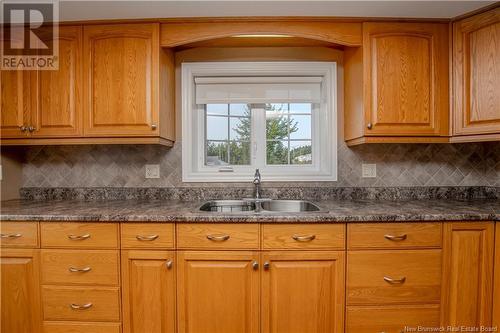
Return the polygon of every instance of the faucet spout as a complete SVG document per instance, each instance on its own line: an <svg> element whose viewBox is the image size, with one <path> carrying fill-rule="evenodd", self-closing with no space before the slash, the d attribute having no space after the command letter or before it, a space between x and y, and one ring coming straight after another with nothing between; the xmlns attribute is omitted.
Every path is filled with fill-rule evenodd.
<svg viewBox="0 0 500 333"><path fill-rule="evenodd" d="M261 180L261 176L259 170L260 169L256 169L254 176L253 184L255 185L255 199L261 199L262 197L260 191Z"/></svg>

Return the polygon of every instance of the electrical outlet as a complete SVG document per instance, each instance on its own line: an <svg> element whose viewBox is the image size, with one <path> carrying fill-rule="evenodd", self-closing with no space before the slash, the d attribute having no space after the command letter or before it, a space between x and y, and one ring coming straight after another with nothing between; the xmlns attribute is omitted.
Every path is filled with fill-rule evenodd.
<svg viewBox="0 0 500 333"><path fill-rule="evenodd" d="M152 178L160 178L160 165L156 164L149 164L151 165L146 165L145 168L146 172L145 173L145 178L149 179Z"/></svg>
<svg viewBox="0 0 500 333"><path fill-rule="evenodd" d="M376 178L377 174L376 169L376 164L362 164L362 178Z"/></svg>

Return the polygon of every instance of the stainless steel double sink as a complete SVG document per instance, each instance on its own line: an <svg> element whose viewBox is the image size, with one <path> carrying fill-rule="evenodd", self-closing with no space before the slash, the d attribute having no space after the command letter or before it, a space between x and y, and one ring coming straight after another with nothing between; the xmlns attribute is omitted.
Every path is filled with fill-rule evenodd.
<svg viewBox="0 0 500 333"><path fill-rule="evenodd" d="M321 211L320 207L309 201L297 200L278 200L260 199L258 200L254 199L242 200L216 200L205 202L199 209L200 211L213 212L281 212L285 213L304 212L316 212Z"/></svg>

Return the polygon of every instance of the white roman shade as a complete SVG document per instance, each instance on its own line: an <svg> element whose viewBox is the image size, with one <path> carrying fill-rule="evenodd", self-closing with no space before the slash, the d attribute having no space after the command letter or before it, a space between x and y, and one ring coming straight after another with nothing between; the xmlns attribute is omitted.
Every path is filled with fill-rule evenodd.
<svg viewBox="0 0 500 333"><path fill-rule="evenodd" d="M322 77L194 77L196 95L195 100L196 104L202 104L253 103L319 103L321 99L321 91Z"/></svg>

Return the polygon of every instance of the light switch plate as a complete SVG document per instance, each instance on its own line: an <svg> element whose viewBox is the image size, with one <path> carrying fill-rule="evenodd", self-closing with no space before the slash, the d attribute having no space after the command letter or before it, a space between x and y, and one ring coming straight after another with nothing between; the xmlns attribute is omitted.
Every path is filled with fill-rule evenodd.
<svg viewBox="0 0 500 333"><path fill-rule="evenodd" d="M376 169L376 164L362 164L362 178L376 178L377 174Z"/></svg>
<svg viewBox="0 0 500 333"><path fill-rule="evenodd" d="M146 171L145 174L145 178L149 179L152 178L160 178L160 165L156 164L149 164L145 166Z"/></svg>

